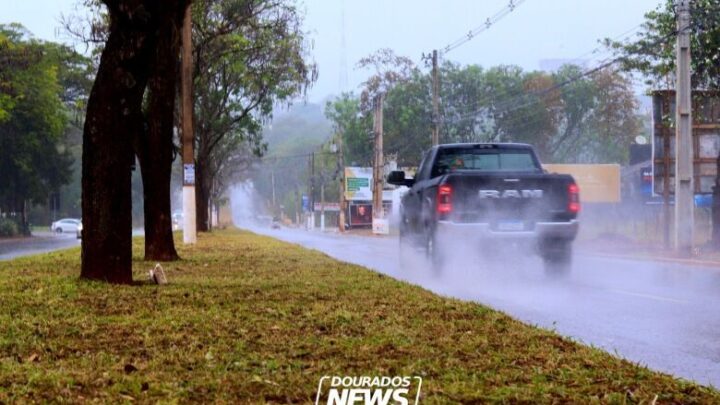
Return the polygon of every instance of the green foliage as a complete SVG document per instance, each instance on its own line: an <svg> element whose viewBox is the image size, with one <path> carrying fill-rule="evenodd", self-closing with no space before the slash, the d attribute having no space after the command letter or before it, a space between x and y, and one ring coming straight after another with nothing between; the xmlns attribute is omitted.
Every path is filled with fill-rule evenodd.
<svg viewBox="0 0 720 405"><path fill-rule="evenodd" d="M649 77L648 84L656 88L673 88L675 77L675 35L677 28L674 0L666 0L654 10L646 13L643 30L635 41L626 44L608 39L603 42L622 56L623 66L625 70L642 72ZM716 0L693 0L691 4L691 24L689 28L691 41L692 65L692 78L693 88L704 89L720 89L720 3Z"/></svg>
<svg viewBox="0 0 720 405"><path fill-rule="evenodd" d="M19 228L17 224L14 220L7 218L0 218L0 237L10 237L15 236L19 234Z"/></svg>
<svg viewBox="0 0 720 405"><path fill-rule="evenodd" d="M331 101L328 101L325 107L325 115L332 123L337 136L342 136L343 150L346 165L351 166L370 166L372 163L372 149L373 145L372 140L372 120L371 115L361 112L361 99L350 93L345 93Z"/></svg>
<svg viewBox="0 0 720 405"><path fill-rule="evenodd" d="M257 156L262 156L268 148L262 137L263 124L270 119L275 105L289 102L316 79L315 66L306 61L307 44L301 27L302 18L293 2L268 0L201 0L193 2L193 32L195 73L195 134L197 147L196 162L203 167L201 181L213 186L213 198L217 199L229 185L247 177L250 165Z"/></svg>
<svg viewBox="0 0 720 405"><path fill-rule="evenodd" d="M66 106L63 101L73 99L71 95L66 96L64 84L72 68L64 64L70 51L57 45L34 40L20 25L2 25L0 31L0 61L0 76L5 95L11 101L4 103L4 118L0 124L0 171L3 175L3 180L0 184L0 210L22 212L26 201L44 202L50 193L56 191L69 180L72 159L63 144L66 126L68 122Z"/></svg>
<svg viewBox="0 0 720 405"><path fill-rule="evenodd" d="M415 70L410 79L397 84L387 95L385 100L384 123L384 149L402 165L408 164L413 165L420 159L422 152L431 147L432 111L431 93L427 90L431 88L430 77ZM359 147L364 144L357 142L353 145L355 154L360 154ZM372 147L372 138L368 137L369 129L365 134L364 140ZM372 149L366 151L368 162L372 159ZM366 125L370 126L372 122L368 120Z"/></svg>
<svg viewBox="0 0 720 405"><path fill-rule="evenodd" d="M515 66L498 66L486 70L479 66L461 66L448 62L440 67L441 87L441 126L440 139L442 143L461 142L526 142L534 145L543 159L549 162L625 162L628 148L633 139L642 129L636 115L637 105L630 81L620 73L607 69L585 78L578 66L565 66L556 73L526 72ZM432 123L431 80L430 75L414 70L407 78L395 82L386 95L384 109L384 147L386 155L396 158L400 166L418 165L422 152L430 148ZM344 95L328 103L325 113L339 131L344 133L346 161L350 162L357 158L364 165L371 164L372 152L370 116L361 114L362 100L350 95Z"/></svg>

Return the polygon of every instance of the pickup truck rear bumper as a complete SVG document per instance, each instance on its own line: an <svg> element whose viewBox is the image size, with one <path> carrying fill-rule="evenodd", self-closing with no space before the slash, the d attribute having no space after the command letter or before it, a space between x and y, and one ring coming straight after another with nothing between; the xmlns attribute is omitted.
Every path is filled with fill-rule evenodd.
<svg viewBox="0 0 720 405"><path fill-rule="evenodd" d="M450 241L455 240L459 241L477 239L498 239L529 240L553 239L573 241L577 235L579 228L579 223L577 219L566 222L539 222L535 223L531 230L515 231L503 231L495 230L491 224L487 223L460 223L449 221L438 221L436 229L436 234L445 240Z"/></svg>

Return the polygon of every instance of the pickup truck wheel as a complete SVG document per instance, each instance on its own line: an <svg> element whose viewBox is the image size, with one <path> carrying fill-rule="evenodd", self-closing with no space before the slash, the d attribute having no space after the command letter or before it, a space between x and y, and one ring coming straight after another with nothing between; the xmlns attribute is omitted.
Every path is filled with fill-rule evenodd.
<svg viewBox="0 0 720 405"><path fill-rule="evenodd" d="M408 242L410 242L406 233L402 228L402 224L399 236L399 261L400 269L404 271L409 268L410 256L413 252L413 246Z"/></svg>
<svg viewBox="0 0 720 405"><path fill-rule="evenodd" d="M544 270L546 275L555 277L568 275L571 271L572 267L572 248L570 243L563 243L560 245L556 245L546 251L542 252L542 256L544 264Z"/></svg>
<svg viewBox="0 0 720 405"><path fill-rule="evenodd" d="M442 273L444 265L444 259L442 253L438 247L436 238L434 234L430 234L426 239L425 250L426 254L426 258L433 272L438 274Z"/></svg>

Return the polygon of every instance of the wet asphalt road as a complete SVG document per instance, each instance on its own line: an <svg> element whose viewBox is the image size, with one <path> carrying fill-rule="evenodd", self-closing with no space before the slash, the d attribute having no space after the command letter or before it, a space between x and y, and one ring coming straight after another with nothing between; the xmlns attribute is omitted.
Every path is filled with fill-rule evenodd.
<svg viewBox="0 0 720 405"><path fill-rule="evenodd" d="M69 233L58 234L48 231L42 231L40 232L33 232L33 237L29 238L21 238L9 240L0 239L0 261L4 260L8 260L20 257L52 252L73 247L79 247L81 244L81 240L76 238L75 232ZM132 236L140 236L144 235L144 229L137 228L132 231Z"/></svg>
<svg viewBox="0 0 720 405"><path fill-rule="evenodd" d="M545 277L541 261L533 257L519 257L518 252L499 255L490 261L473 255L474 246L457 245L457 259L440 275L427 270L424 260L411 260L409 265L400 266L397 237L370 237L330 234L300 230L259 228L254 231L321 251L337 259L365 266L393 277L411 282L442 295L478 302L500 310L527 323L550 329L581 342L593 345L640 364L703 384L720 387L720 269L597 257L576 252L572 274L562 279ZM420 256L410 251L410 257Z"/></svg>
<svg viewBox="0 0 720 405"><path fill-rule="evenodd" d="M0 240L0 261L12 259L19 257L49 252L57 250L80 246L80 240L76 238L75 232L71 233L56 234L49 232L34 232L33 238L21 238L10 240Z"/></svg>

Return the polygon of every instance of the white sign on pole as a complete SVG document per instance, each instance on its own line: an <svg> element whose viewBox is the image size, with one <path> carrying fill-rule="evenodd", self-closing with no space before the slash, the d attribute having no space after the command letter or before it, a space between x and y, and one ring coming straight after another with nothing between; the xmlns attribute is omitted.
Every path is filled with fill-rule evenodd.
<svg viewBox="0 0 720 405"><path fill-rule="evenodd" d="M372 230L373 234L387 235L390 233L389 226L389 220L386 218L376 218L372 220Z"/></svg>
<svg viewBox="0 0 720 405"><path fill-rule="evenodd" d="M184 185L194 185L195 183L195 171L194 164L183 164L183 177Z"/></svg>

